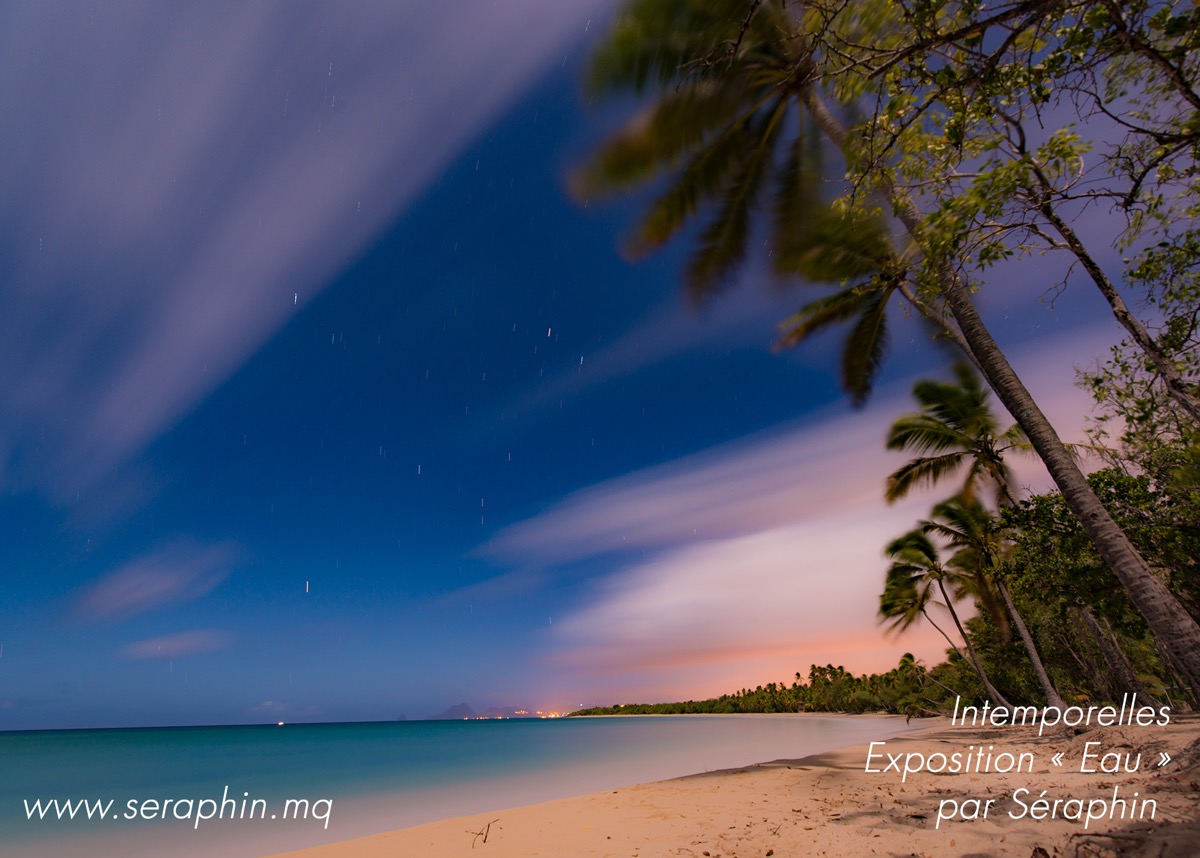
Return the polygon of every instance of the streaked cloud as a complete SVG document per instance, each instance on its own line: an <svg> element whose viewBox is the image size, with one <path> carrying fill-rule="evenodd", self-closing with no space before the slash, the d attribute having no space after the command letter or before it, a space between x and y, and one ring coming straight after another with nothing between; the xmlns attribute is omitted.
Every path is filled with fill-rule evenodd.
<svg viewBox="0 0 1200 858"><path fill-rule="evenodd" d="M679 544L747 534L805 519L819 511L873 505L880 493L878 476L889 457L883 449L885 415L901 411L901 400L893 395L870 408L871 419L839 409L825 414L825 422L796 426L739 442L590 487L563 500L541 515L503 530L481 552L496 558L520 558L522 562L565 561L608 552L663 548Z"/></svg>
<svg viewBox="0 0 1200 858"><path fill-rule="evenodd" d="M661 670L699 662L747 661L773 651L802 652L836 643L847 644L872 625L882 571L880 533L898 533L911 524L916 509L899 508L883 521L852 510L839 515L815 517L805 524L688 546L626 569L603 584L595 595L556 626L556 637L570 648L563 654L574 666L623 671ZM859 618L849 627L847 617Z"/></svg>
<svg viewBox="0 0 1200 858"><path fill-rule="evenodd" d="M82 618L93 621L125 619L161 607L195 600L209 593L227 577L237 556L237 549L230 544L200 545L187 541L179 541L128 562L87 588L76 600L76 612Z"/></svg>
<svg viewBox="0 0 1200 858"><path fill-rule="evenodd" d="M516 567L556 567L566 575L572 563L608 556L614 569L555 623L550 636L553 665L592 676L642 673L664 681L702 665L728 665L730 674L754 675L790 662L793 671L811 662L842 661L853 670L886 669L905 648L932 662L939 660L946 644L932 629L916 629L895 643L885 641L875 618L885 562L883 546L928 513L930 505L953 490L944 486L889 507L882 498L884 477L909 457L883 448L886 428L894 418L913 409L908 381L885 389L864 412L832 407L812 420L583 489L537 516L501 531L479 553ZM1073 385L1076 364L1086 364L1111 341L1112 330L1101 325L1011 356L1065 439L1080 440L1090 399ZM1019 482L1037 491L1050 487L1049 477L1036 460L1015 462Z"/></svg>
<svg viewBox="0 0 1200 858"><path fill-rule="evenodd" d="M589 18L610 5L604 0L516 0L502 4L452 0L439 4L256 3L248 5L112 3L96 8L29 2L6 3L0 37L0 76L22 83L0 91L0 106L10 130L0 143L0 185L4 190L0 310L0 481L36 487L61 504L73 503L78 493L115 484L113 475L227 377L395 218L528 83L581 37Z"/></svg>
<svg viewBox="0 0 1200 858"><path fill-rule="evenodd" d="M212 630L196 630L151 638L127 644L121 648L122 654L131 660L169 660L196 654L218 651L230 645L232 639L228 634Z"/></svg>

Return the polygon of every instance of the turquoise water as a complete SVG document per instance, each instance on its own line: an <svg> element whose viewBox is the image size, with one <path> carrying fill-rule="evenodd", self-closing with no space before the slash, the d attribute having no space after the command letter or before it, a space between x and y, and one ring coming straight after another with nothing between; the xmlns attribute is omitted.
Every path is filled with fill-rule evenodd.
<svg viewBox="0 0 1200 858"><path fill-rule="evenodd" d="M798 757L845 745L885 738L905 730L896 719L805 716L670 716L660 717L216 727L0 733L0 853L43 858L74 856L254 856L349 838L451 816L467 815L699 772ZM75 819L27 818L27 801L113 800L104 818L87 819L80 809ZM305 800L309 818L282 818L287 800ZM227 819L196 820L223 805Z"/></svg>

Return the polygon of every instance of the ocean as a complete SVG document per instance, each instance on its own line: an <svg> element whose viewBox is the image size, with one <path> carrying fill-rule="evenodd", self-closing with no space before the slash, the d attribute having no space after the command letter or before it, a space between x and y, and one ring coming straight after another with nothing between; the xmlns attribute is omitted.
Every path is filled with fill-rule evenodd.
<svg viewBox="0 0 1200 858"><path fill-rule="evenodd" d="M356 837L454 816L468 815L702 772L799 757L842 746L886 738L906 731L904 723L892 717L743 716L640 716L572 719L451 721L10 732L0 734L0 854L44 858L170 856L257 856Z"/></svg>

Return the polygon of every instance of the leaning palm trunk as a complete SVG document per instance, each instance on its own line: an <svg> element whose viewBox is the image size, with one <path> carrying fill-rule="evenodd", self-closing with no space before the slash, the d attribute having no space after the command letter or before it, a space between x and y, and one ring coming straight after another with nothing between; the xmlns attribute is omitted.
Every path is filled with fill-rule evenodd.
<svg viewBox="0 0 1200 858"><path fill-rule="evenodd" d="M1067 503L1106 564L1111 568L1158 640L1163 644L1193 689L1200 688L1200 627L1150 568L1092 490L1069 452L986 328L973 303L967 286L949 264L942 264L938 275L941 292L973 359L1005 407L1023 429ZM804 92L805 103L822 133L844 151L847 133L811 85ZM922 235L922 217L911 197L885 180L885 185L900 220L908 233L919 243Z"/></svg>
<svg viewBox="0 0 1200 858"><path fill-rule="evenodd" d="M937 584L954 623L967 648L969 662L983 685L985 692L994 704L1011 708L1011 704L1006 699L993 685L985 672L969 637L959 619L943 583L939 577Z"/></svg>
<svg viewBox="0 0 1200 858"><path fill-rule="evenodd" d="M1093 632L1088 627L1079 608L1075 607L1068 610L1068 616L1073 620L1075 637L1079 647L1079 652L1068 644L1069 651L1089 678L1093 688L1097 690L1104 689L1111 697L1120 691L1114 683L1111 670L1107 670L1099 661L1102 657Z"/></svg>
<svg viewBox="0 0 1200 858"><path fill-rule="evenodd" d="M976 669L977 675L981 674L979 670L971 659L966 656L954 641L941 626L937 624L926 610L922 608L921 613L925 618L943 637L959 657L967 661ZM950 694L955 695L959 693L949 688L931 675L926 675L926 678Z"/></svg>
<svg viewBox="0 0 1200 858"><path fill-rule="evenodd" d="M1022 640L1032 663L1036 676L1046 698L1048 705L1057 707L1061 709L1066 707L1065 702L1055 688L1048 675L1032 637L1015 604L1010 591L1005 581L997 581L997 587Z"/></svg>
<svg viewBox="0 0 1200 858"><path fill-rule="evenodd" d="M935 622L927 611L922 606L921 613L925 618L943 637L954 651L958 654L960 658L966 658L959 647L943 628Z"/></svg>
<svg viewBox="0 0 1200 858"><path fill-rule="evenodd" d="M1120 664L1120 675L1125 678L1136 692L1156 704L1162 703L1145 686L1145 685L1137 675L1134 667L1107 618L1102 618L1103 622L1101 629L1103 633L1103 638L1111 649L1106 651ZM1088 618L1091 622L1096 623L1095 616L1089 613Z"/></svg>
<svg viewBox="0 0 1200 858"><path fill-rule="evenodd" d="M1091 611L1086 607L1080 607L1080 615L1084 624L1099 649L1121 692L1137 694L1148 697L1146 690L1136 675L1131 664L1112 637L1107 635Z"/></svg>

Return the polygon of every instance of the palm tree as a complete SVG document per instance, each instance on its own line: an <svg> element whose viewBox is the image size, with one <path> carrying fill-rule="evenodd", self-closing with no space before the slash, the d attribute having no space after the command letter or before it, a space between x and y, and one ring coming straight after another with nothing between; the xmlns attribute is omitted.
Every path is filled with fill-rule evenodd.
<svg viewBox="0 0 1200 858"><path fill-rule="evenodd" d="M658 97L647 114L605 147L578 181L580 192L638 186L665 172L675 180L652 207L633 243L635 251L658 247L711 202L718 212L703 231L685 277L692 291L700 295L724 281L745 255L753 213L769 177L776 193L773 243L800 274L814 280L845 281L849 297L803 308L794 328L798 338L830 324L854 319L849 358L843 358L843 383L857 402L867 394L886 345L886 298L898 291L963 350L1019 424L1091 540L1193 687L1200 688L1200 627L1151 569L1088 485L1082 472L982 321L952 246L938 245L912 195L896 184L886 158L856 159L846 126L827 104L822 89L834 69L857 80L840 82L841 92L869 92L876 83L851 62L841 63L845 51L873 40L898 41L900 30L878 28L897 24L896 6L841 4L814 24L815 7L775 0L630 0L592 65L592 91L654 91ZM813 181L820 146L812 143L812 128L839 150L866 186L876 188L908 237L906 245L894 250L876 199L862 197L843 210L824 205ZM790 115L801 117L782 169L775 155ZM832 33L843 53L822 48ZM966 38L982 37L984 28L963 30ZM913 258L921 258L920 271L908 276Z"/></svg>
<svg viewBox="0 0 1200 858"><path fill-rule="evenodd" d="M893 678L893 682L903 687L915 686L916 690L923 689L927 681L936 685L953 697L957 693L941 682L911 653L904 653L901 657L897 666L885 676ZM906 723L914 716L923 712L929 714L938 714L928 708L912 703L905 707L901 714L906 714Z"/></svg>
<svg viewBox="0 0 1200 858"><path fill-rule="evenodd" d="M938 535L946 540L949 547L955 550L947 565L963 574L971 584L971 589L991 616L1002 620L1002 626L1007 626L1006 609L1018 631L1048 704L1062 708L1066 705L1051 681L1032 636L1016 606L1006 582L998 572L998 565L1006 550L995 517L976 499L961 495L935 505L930 519L921 522L922 533ZM996 593L1001 597L1003 608L996 602Z"/></svg>
<svg viewBox="0 0 1200 858"><path fill-rule="evenodd" d="M1018 631L1048 703L1063 706L1063 700L1051 682L1032 637L1003 578L995 573L1003 548L993 517L975 498L976 483L991 483L999 507L1016 503L1004 454L1012 450L1025 450L1029 447L1017 423L1001 433L987 393L970 365L959 361L953 368L957 383L923 380L914 385L914 395L921 407L920 412L900 417L889 430L887 448L932 453L912 460L888 477L886 496L891 503L921 485L935 483L967 466L966 478L959 496L935 506L932 521L921 522L925 532L941 534L957 552L951 561L974 581L976 594L984 607L1007 635L1009 616Z"/></svg>
<svg viewBox="0 0 1200 858"><path fill-rule="evenodd" d="M879 615L893 633L899 633L910 627L920 618L926 619L947 641L952 648L971 665L990 699L998 705L1010 705L988 678L954 607L954 602L966 595L969 588L968 580L955 570L942 564L936 546L921 530L914 530L894 540L885 551L892 561L887 571L884 591L881 595ZM945 606L967 648L967 656L930 615L928 609L935 605ZM935 598L935 588L942 601Z"/></svg>
<svg viewBox="0 0 1200 858"><path fill-rule="evenodd" d="M866 399L886 349L888 300L898 292L952 339L959 335L943 312L921 299L905 275L906 259L896 251L882 216L836 210L823 195L822 140L800 97L814 58L805 40L779 37L795 25L781 2L756 2L748 12L745 0L633 0L618 21L612 36L594 55L588 82L595 95L630 89L641 96L655 86L659 98L599 148L573 178L574 192L584 198L629 190L668 173L669 178L626 242L626 252L636 257L658 249L694 219L708 216L683 277L690 300L700 304L725 284L745 258L754 217L768 195L772 266L777 275L843 285L840 289L808 303L782 325L781 347L791 346L832 325L850 325L842 355L842 385L857 404Z"/></svg>
<svg viewBox="0 0 1200 858"><path fill-rule="evenodd" d="M989 402L989 394L969 364L960 360L953 367L955 382L921 380L914 385L913 394L920 406L920 412L899 417L891 426L887 439L887 449L915 451L923 454L911 460L887 478L885 497L892 503L916 488L936 483L966 466L967 472L962 491L968 499L974 497L976 483L987 483L993 487L998 505L1010 505L1016 502L1011 486L1011 473L1003 457L1009 450L1028 451L1028 443L1019 425L1015 423L1001 432Z"/></svg>

